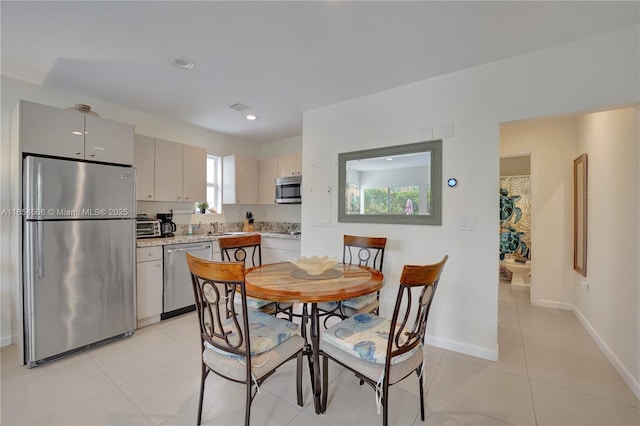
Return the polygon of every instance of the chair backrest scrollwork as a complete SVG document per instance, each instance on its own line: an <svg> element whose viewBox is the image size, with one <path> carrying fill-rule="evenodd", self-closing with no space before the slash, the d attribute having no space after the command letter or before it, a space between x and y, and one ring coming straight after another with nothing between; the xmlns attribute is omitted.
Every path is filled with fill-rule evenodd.
<svg viewBox="0 0 640 426"><path fill-rule="evenodd" d="M386 360L388 369L392 358L407 352L424 342L428 316L439 280L448 257L446 254L440 262L429 265L405 265L401 277L389 335L389 343L387 347L387 356ZM416 301L412 300L419 291L419 295Z"/></svg>
<svg viewBox="0 0 640 426"><path fill-rule="evenodd" d="M249 358L250 351L249 332L245 286L245 268L243 262L227 262L204 260L187 253L186 257L191 276L200 329L202 344L207 343L220 350ZM235 296L241 298L241 303L234 303Z"/></svg>
<svg viewBox="0 0 640 426"><path fill-rule="evenodd" d="M348 264L355 264L363 266L368 266L381 272L384 258L384 254L387 238L381 237L368 237L348 235L344 235L343 256L343 263Z"/></svg>

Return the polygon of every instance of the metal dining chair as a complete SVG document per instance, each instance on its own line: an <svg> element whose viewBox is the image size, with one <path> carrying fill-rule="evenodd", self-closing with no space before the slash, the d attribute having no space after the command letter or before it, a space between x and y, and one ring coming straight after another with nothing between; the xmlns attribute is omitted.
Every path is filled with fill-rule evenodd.
<svg viewBox="0 0 640 426"><path fill-rule="evenodd" d="M246 268L254 267L262 265L261 246L261 235L257 234L229 237L223 237L218 240L221 252L222 261L239 261L243 262ZM277 316L280 312L287 313L290 321L292 320L292 313L293 305L289 303L280 303L249 297L247 297L247 303L250 308L257 309L265 313Z"/></svg>
<svg viewBox="0 0 640 426"><path fill-rule="evenodd" d="M370 267L382 272L382 269L387 238L381 237L368 237L362 236L344 235L343 240L343 254L342 261L346 264L352 264ZM325 327L329 318L337 316L343 319L350 317L359 313L373 313L377 314L379 310L379 290L378 292L338 302L324 302L318 304L318 308L322 314L326 317L324 321Z"/></svg>
<svg viewBox="0 0 640 426"><path fill-rule="evenodd" d="M210 371L225 379L246 384L245 425L250 423L251 404L263 382L270 376L284 363L295 358L297 359L296 380L297 404L302 407L302 351L306 342L298 333L299 326L289 321L248 308L245 284L245 268L243 262L225 262L204 260L187 253L186 258L191 275L200 331L201 349L201 380L198 409L197 424L201 425L205 383Z"/></svg>
<svg viewBox="0 0 640 426"><path fill-rule="evenodd" d="M424 390L422 376L425 334L428 316L440 277L448 256L445 255L440 262L425 266L405 265L402 273L394 310L391 320L369 313L362 313L346 319L321 332L320 349L322 357L323 390L321 406L322 413L326 410L328 389L328 359L353 372L362 382L366 382L375 390L378 409L383 408L383 425L388 426L389 388L415 372L419 379L420 406L421 420L425 420L424 407Z"/></svg>

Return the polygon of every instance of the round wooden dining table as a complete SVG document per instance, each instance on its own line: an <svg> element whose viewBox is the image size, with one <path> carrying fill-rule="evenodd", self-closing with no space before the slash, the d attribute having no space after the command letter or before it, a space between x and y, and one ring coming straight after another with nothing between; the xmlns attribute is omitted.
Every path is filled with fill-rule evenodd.
<svg viewBox="0 0 640 426"><path fill-rule="evenodd" d="M339 275L332 278L312 277L306 276L292 263L286 262L257 266L246 271L245 282L246 294L251 297L278 302L296 302L303 303L301 332L303 337L307 340L306 354L308 357L311 376L311 383L316 414L321 412L321 390L319 349L319 329L320 325L317 303L322 302L340 301L376 292L383 286L383 273L369 267L341 263L334 266L332 275ZM307 338L306 325L310 319L310 342ZM311 311L309 315L306 304L311 304Z"/></svg>

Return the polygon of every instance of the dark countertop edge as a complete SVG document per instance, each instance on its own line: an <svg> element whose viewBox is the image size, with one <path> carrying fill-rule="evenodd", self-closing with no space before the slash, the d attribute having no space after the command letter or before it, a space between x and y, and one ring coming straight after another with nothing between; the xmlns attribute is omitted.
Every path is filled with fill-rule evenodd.
<svg viewBox="0 0 640 426"><path fill-rule="evenodd" d="M230 235L208 235L205 234L201 235L193 235L189 236L185 235L178 235L174 237L164 238L145 238L137 239L136 244L137 248L159 246L171 244L191 243L205 241L217 241L220 237L232 236ZM266 238L284 239L291 240L300 240L301 235L282 234L266 232L265 233L255 232Z"/></svg>

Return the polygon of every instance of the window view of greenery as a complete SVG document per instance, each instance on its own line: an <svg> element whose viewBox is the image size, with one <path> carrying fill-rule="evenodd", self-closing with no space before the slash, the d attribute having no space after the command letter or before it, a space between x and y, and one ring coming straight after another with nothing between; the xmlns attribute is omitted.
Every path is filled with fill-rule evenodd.
<svg viewBox="0 0 640 426"><path fill-rule="evenodd" d="M408 215L419 214L419 189L417 184L412 186L408 186L384 188L368 188L363 190L364 208L364 214L391 214Z"/></svg>

